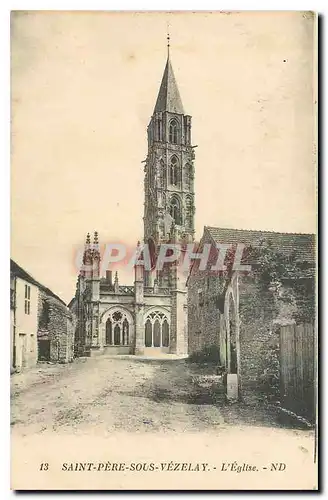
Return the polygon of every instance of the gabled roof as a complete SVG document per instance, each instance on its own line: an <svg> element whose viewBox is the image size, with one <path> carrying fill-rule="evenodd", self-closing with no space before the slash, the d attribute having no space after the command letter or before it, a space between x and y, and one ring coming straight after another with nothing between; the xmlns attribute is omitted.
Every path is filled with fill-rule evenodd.
<svg viewBox="0 0 328 500"><path fill-rule="evenodd" d="M48 295L60 301L66 308L66 303L58 296L48 288L46 287L36 280L26 271L14 261L10 258L10 271L13 275L18 277L36 286L42 290Z"/></svg>
<svg viewBox="0 0 328 500"><path fill-rule="evenodd" d="M304 260L308 262L315 262L315 234L295 233L284 233L267 231L238 229L224 228L208 227L204 226L204 233L207 231L215 243L235 244L240 243L249 246L257 247L264 240L270 243L273 249L280 252L285 255L289 255L293 252L295 252L298 259Z"/></svg>
<svg viewBox="0 0 328 500"><path fill-rule="evenodd" d="M230 245L243 244L246 246L258 247L264 241L270 243L274 250L286 256L288 256L295 252L296 259L302 260L310 264L311 269L314 269L316 257L316 243L314 234L298 233L283 233L267 231L223 228L204 226L204 232L200 243L198 244L196 252L200 250L202 241L207 234L214 244L218 243ZM193 260L186 283L188 283L194 269L197 261ZM313 272L309 270L304 274L313 275Z"/></svg>
<svg viewBox="0 0 328 500"><path fill-rule="evenodd" d="M154 112L160 112L166 111L179 114L184 114L183 106L171 63L169 57L168 57L162 80L159 92L154 110Z"/></svg>

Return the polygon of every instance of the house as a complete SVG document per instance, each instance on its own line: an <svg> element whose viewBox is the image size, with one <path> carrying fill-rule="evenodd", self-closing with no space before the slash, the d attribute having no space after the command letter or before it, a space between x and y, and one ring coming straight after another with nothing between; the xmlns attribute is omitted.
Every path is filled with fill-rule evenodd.
<svg viewBox="0 0 328 500"><path fill-rule="evenodd" d="M35 366L38 361L68 362L73 360L73 338L74 334L71 315L63 300L46 287L36 280L26 271L11 259L10 264L10 291L11 335L11 369L20 371L25 368Z"/></svg>
<svg viewBox="0 0 328 500"><path fill-rule="evenodd" d="M228 374L237 374L238 396L246 401L252 401L261 396L261 380L269 362L269 353L276 325L290 323L315 321L315 237L311 234L294 234L209 227L205 227L198 249L200 255L207 244L210 247L209 258L205 269L201 271L198 261L194 262L187 281L188 289L188 333L189 353L201 350L206 346L215 345L219 348L221 365L225 367ZM218 260L219 250L218 245L225 245L226 251L225 268L213 271ZM238 270L235 266L237 245L244 250Z"/></svg>

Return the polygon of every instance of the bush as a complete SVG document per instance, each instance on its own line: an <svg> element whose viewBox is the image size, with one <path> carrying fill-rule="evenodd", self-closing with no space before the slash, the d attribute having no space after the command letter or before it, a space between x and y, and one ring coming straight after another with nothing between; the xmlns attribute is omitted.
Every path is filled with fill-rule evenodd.
<svg viewBox="0 0 328 500"><path fill-rule="evenodd" d="M217 365L220 361L220 353L219 348L218 346L214 344L215 345L205 346L201 351L197 351L190 354L188 358L188 362L192 363L203 364L213 364Z"/></svg>

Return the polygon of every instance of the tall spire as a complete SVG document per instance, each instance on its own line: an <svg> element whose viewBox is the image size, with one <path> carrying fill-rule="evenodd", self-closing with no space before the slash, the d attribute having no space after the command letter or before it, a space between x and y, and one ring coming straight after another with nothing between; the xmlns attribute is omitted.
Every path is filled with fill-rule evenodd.
<svg viewBox="0 0 328 500"><path fill-rule="evenodd" d="M154 111L155 112L167 111L173 113L184 114L183 106L171 63L170 58L170 35L168 31L167 38L167 60L161 84L156 103Z"/></svg>

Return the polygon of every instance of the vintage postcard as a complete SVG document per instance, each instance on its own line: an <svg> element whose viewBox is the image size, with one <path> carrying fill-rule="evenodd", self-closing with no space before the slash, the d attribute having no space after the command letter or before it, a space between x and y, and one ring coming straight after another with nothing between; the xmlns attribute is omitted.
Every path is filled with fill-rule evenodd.
<svg viewBox="0 0 328 500"><path fill-rule="evenodd" d="M317 14L310 12L128 12L12 11L11 18L11 250L10 274L11 416L11 488L19 490L318 490L317 417L317 217Z"/></svg>

